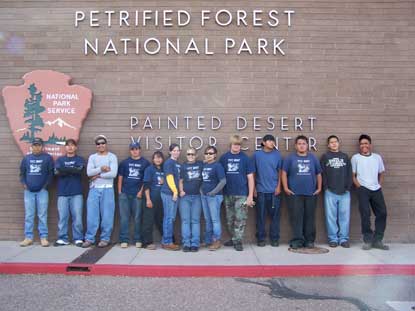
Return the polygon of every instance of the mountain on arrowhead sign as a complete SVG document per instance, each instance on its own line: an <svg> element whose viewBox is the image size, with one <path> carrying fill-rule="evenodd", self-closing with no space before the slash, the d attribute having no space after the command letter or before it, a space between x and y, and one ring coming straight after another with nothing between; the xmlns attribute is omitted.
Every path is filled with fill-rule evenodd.
<svg viewBox="0 0 415 311"><path fill-rule="evenodd" d="M82 125L91 107L92 97L92 91L80 85L69 85L71 77L59 72L48 70L37 70L23 75L24 84L19 86L7 86L3 88L2 92L9 122L13 135L15 141L24 155L31 153L31 143L34 138L42 138L44 142L44 150L55 158L65 154L64 146L65 140L71 138L78 141Z"/></svg>

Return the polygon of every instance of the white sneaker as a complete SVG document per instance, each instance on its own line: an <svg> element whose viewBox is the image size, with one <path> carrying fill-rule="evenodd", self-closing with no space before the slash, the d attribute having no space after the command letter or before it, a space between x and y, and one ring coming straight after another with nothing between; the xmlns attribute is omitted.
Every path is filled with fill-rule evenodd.
<svg viewBox="0 0 415 311"><path fill-rule="evenodd" d="M54 246L65 246L70 244L70 243L61 239L58 239L54 244Z"/></svg>
<svg viewBox="0 0 415 311"><path fill-rule="evenodd" d="M136 242L135 246L136 244L136 248L142 248L142 243L140 242Z"/></svg>
<svg viewBox="0 0 415 311"><path fill-rule="evenodd" d="M80 247L82 246L83 242L82 240L75 240L74 243L75 246Z"/></svg>

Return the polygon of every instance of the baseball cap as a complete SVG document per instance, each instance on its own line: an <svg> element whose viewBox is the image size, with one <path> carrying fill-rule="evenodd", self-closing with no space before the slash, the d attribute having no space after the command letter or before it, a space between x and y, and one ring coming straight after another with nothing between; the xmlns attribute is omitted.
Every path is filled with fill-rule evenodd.
<svg viewBox="0 0 415 311"><path fill-rule="evenodd" d="M141 147L140 143L138 142L132 142L131 144L130 142L129 149L133 149L137 148L135 149L140 149Z"/></svg>
<svg viewBox="0 0 415 311"><path fill-rule="evenodd" d="M43 141L42 139L38 137L39 138L34 138L32 141L32 145L43 145Z"/></svg>
<svg viewBox="0 0 415 311"><path fill-rule="evenodd" d="M103 141L106 143L107 143L107 139L106 136L102 135L99 135L95 137L95 143Z"/></svg>

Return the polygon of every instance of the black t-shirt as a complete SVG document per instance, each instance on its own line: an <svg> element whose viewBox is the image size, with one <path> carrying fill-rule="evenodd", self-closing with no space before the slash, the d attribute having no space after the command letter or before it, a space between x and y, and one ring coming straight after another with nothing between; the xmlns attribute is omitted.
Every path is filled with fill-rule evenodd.
<svg viewBox="0 0 415 311"><path fill-rule="evenodd" d="M333 152L329 151L322 155L321 159L321 163L323 184L324 189L332 192L336 194L344 194L345 192L350 190L352 183L352 172L351 163L348 155L342 152Z"/></svg>

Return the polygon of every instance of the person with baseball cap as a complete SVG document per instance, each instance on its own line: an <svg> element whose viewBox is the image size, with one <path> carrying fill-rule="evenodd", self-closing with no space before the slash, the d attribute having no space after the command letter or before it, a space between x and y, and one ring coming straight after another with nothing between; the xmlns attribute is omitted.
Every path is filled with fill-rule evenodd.
<svg viewBox="0 0 415 311"><path fill-rule="evenodd" d="M144 172L146 168L150 165L149 161L142 157L141 156L141 147L139 142L132 142L129 146L130 156L121 162L119 166L118 175L119 212L120 212L120 230L119 239L122 248L127 248L130 242L131 242L129 230L130 217L132 216L134 225L134 230L133 241L137 248L141 248L142 244L141 229L142 213L144 201L144 192L143 188Z"/></svg>
<svg viewBox="0 0 415 311"><path fill-rule="evenodd" d="M47 220L49 197L47 188L51 183L53 179L53 160L51 156L43 151L43 140L40 138L34 138L31 147L32 153L27 155L22 159L20 167L20 180L24 188L24 196L25 218L24 232L25 236L24 240L19 243L22 248L33 244L34 235L33 232L35 214L37 211L38 221L38 228L41 246L45 247L49 246L48 237L48 229Z"/></svg>

